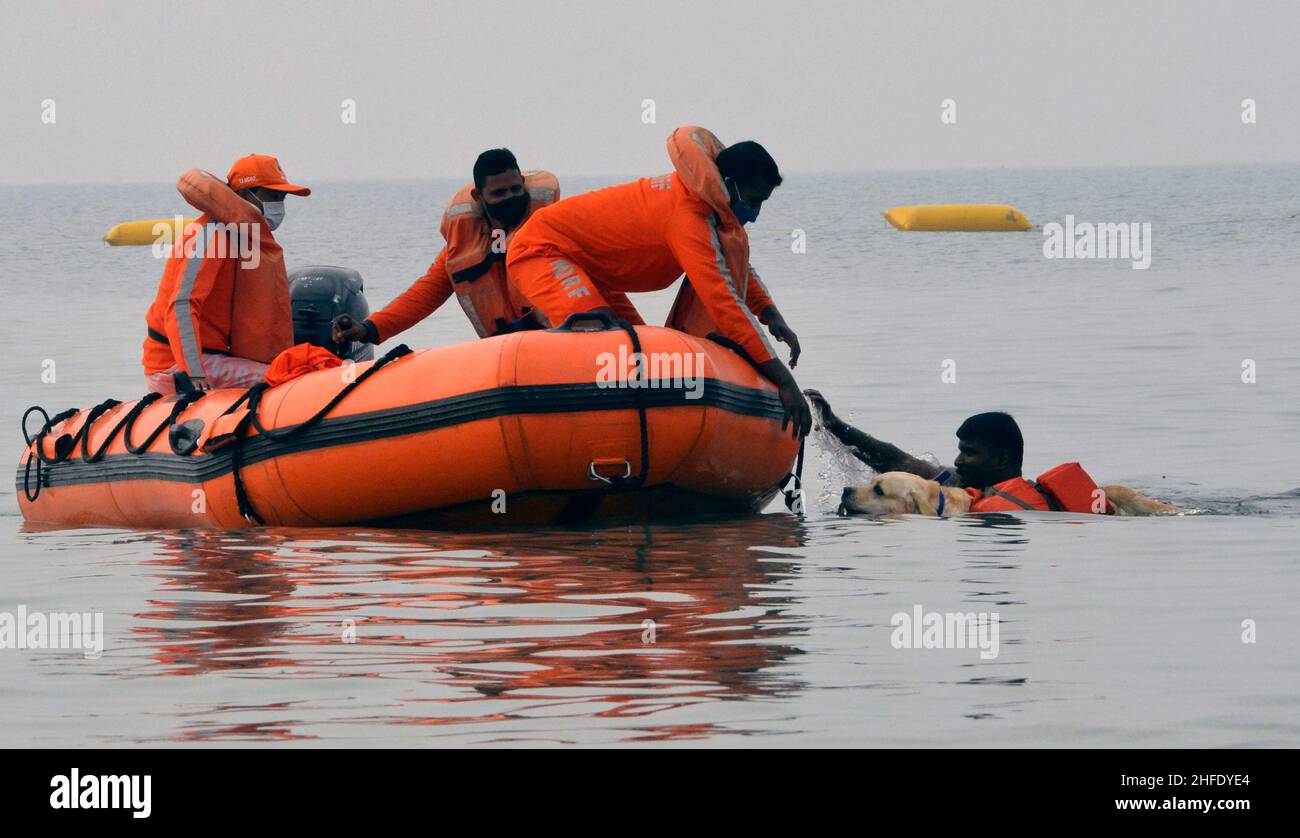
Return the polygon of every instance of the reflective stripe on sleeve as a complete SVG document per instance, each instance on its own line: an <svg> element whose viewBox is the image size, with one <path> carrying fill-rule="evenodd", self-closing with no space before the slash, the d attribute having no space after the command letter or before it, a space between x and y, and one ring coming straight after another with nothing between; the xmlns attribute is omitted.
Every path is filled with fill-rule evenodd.
<svg viewBox="0 0 1300 838"><path fill-rule="evenodd" d="M755 331L769 355L774 358L778 357L774 348L769 341L761 324L753 314L738 293L726 262L725 254L721 246L717 233L715 220L710 214L708 220L717 266L723 277L729 292L739 308L749 320Z"/></svg>
<svg viewBox="0 0 1300 838"><path fill-rule="evenodd" d="M194 246L188 258L180 286L175 297L173 313L176 319L185 365L191 375L203 376L203 370L200 344L194 330L191 303L191 299L196 281L202 267L208 237L207 232L215 226L210 224L196 232Z"/></svg>

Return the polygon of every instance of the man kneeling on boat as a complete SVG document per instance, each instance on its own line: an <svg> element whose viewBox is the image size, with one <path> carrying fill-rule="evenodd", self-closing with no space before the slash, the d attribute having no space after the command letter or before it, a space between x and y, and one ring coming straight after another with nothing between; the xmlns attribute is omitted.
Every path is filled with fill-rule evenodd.
<svg viewBox="0 0 1300 838"><path fill-rule="evenodd" d="M176 375L183 372L194 387L201 390L251 386L262 381L271 360L294 343L292 312L282 250L272 234L284 218L284 195L310 195L309 188L288 183L276 157L254 154L241 158L232 166L225 181L196 168L182 175L177 189L202 215L173 244L156 297L146 315L147 331L142 360L149 389L155 392L174 393Z"/></svg>
<svg viewBox="0 0 1300 838"><path fill-rule="evenodd" d="M783 180L773 159L758 142L741 142L727 148L704 128L690 126L677 129L667 143L675 171L575 196L537 212L517 233L506 261L510 281L553 326L575 313L602 312L633 325L645 324L626 292L659 290L670 286L685 272L687 279L668 324L701 336L712 333L748 357L779 390L787 421L796 435L805 435L811 426L811 411L797 384L762 331L765 323L774 337L791 345L791 367L798 361L799 344L749 263L749 240L743 225L757 219L762 204Z"/></svg>
<svg viewBox="0 0 1300 838"><path fill-rule="evenodd" d="M473 182L462 188L452 199L444 213L440 229L446 244L424 275L380 311L358 324L344 314L335 320L332 337L337 344L358 341L380 343L409 328L435 312L453 293L480 338L526 329L541 327L532 316L528 302L508 285L505 266L507 247L512 235L533 212L560 199L560 190L556 176L544 171L522 172L512 152L500 147L481 153L473 166Z"/></svg>
<svg viewBox="0 0 1300 838"><path fill-rule="evenodd" d="M898 511L945 515L969 512L1064 511L1084 513L1140 515L1179 511L1177 507L1148 498L1128 487L1113 485L1099 487L1077 462L1059 465L1030 482L1022 477L1023 437L1014 417L1002 412L979 413L966 419L956 431L960 450L952 468L931 464L854 428L835 415L823 395L814 389L806 392L818 412L821 425L880 475L865 487L846 487L841 498L843 511L870 513ZM932 482L927 488L905 478L911 474ZM959 503L946 502L950 497Z"/></svg>

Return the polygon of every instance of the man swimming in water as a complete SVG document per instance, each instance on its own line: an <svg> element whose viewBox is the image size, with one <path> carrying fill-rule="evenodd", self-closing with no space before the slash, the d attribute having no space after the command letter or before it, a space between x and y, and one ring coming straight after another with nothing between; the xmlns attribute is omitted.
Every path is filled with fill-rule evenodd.
<svg viewBox="0 0 1300 838"><path fill-rule="evenodd" d="M1098 488L1077 463L1062 464L1031 482L1022 477L1023 437L1015 419L1005 412L980 413L967 418L956 431L959 452L951 468L929 463L847 424L834 414L826 398L816 390L804 391L823 427L845 445L857 457L878 473L905 472L947 486L964 488L972 497L971 512L1039 511L1114 512L1114 501L1120 502L1128 515L1178 511L1176 507L1156 501L1124 486L1107 486L1098 499L1091 494ZM1052 492L1053 488L1077 490Z"/></svg>

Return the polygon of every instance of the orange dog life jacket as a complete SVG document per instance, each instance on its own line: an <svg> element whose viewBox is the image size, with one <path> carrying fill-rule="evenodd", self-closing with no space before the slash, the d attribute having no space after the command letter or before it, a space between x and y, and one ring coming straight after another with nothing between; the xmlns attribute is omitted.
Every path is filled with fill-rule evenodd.
<svg viewBox="0 0 1300 838"><path fill-rule="evenodd" d="M1060 511L1083 513L1116 514L1113 504L1104 498L1104 494L1078 462L1072 462L1059 465L1043 473L1034 484L1018 476L984 490L965 489L974 499L970 512L1016 511L1021 510ZM1104 500L1104 506L1100 511L1097 507Z"/></svg>
<svg viewBox="0 0 1300 838"><path fill-rule="evenodd" d="M969 511L973 513L1031 510L1050 511L1052 507L1047 499L1032 484L1021 477L1016 477L982 490L967 488L966 492L974 499Z"/></svg>
<svg viewBox="0 0 1300 838"><path fill-rule="evenodd" d="M528 311L529 303L507 280L505 258L510 236L505 237L488 222L481 203L472 197L473 184L468 184L454 196L444 213L440 230L446 242L446 272L450 276L456 297L479 337L496 335ZM560 191L557 178L551 172L539 171L524 172L524 185L531 197L525 220L537 210L559 201ZM513 230L524 226L522 221Z"/></svg>
<svg viewBox="0 0 1300 838"><path fill-rule="evenodd" d="M1082 513L1115 514L1115 508L1102 491L1078 462L1072 462L1059 465L1040 475L1037 482L1038 488L1054 503L1054 507L1062 511Z"/></svg>

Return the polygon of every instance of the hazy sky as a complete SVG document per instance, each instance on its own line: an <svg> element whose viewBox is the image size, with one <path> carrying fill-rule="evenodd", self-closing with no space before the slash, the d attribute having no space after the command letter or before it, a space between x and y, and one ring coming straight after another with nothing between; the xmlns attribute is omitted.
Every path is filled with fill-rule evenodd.
<svg viewBox="0 0 1300 838"><path fill-rule="evenodd" d="M524 164L567 174L649 174L667 169L664 139L676 124L705 124L726 142L757 138L790 171L1013 166L1275 162L1300 160L1300 3L1156 2L707 2L275 2L22 3L0 0L0 109L0 182L168 181L193 164L224 173L233 158L254 151L278 155L292 179L466 177L478 151L508 144ZM1242 99L1257 101L1257 124L1242 124ZM956 100L956 125L941 123L941 101ZM341 121L343 99L356 101L356 124ZM642 122L644 99L654 99L656 123ZM46 99L55 100L55 124L41 122Z"/></svg>

